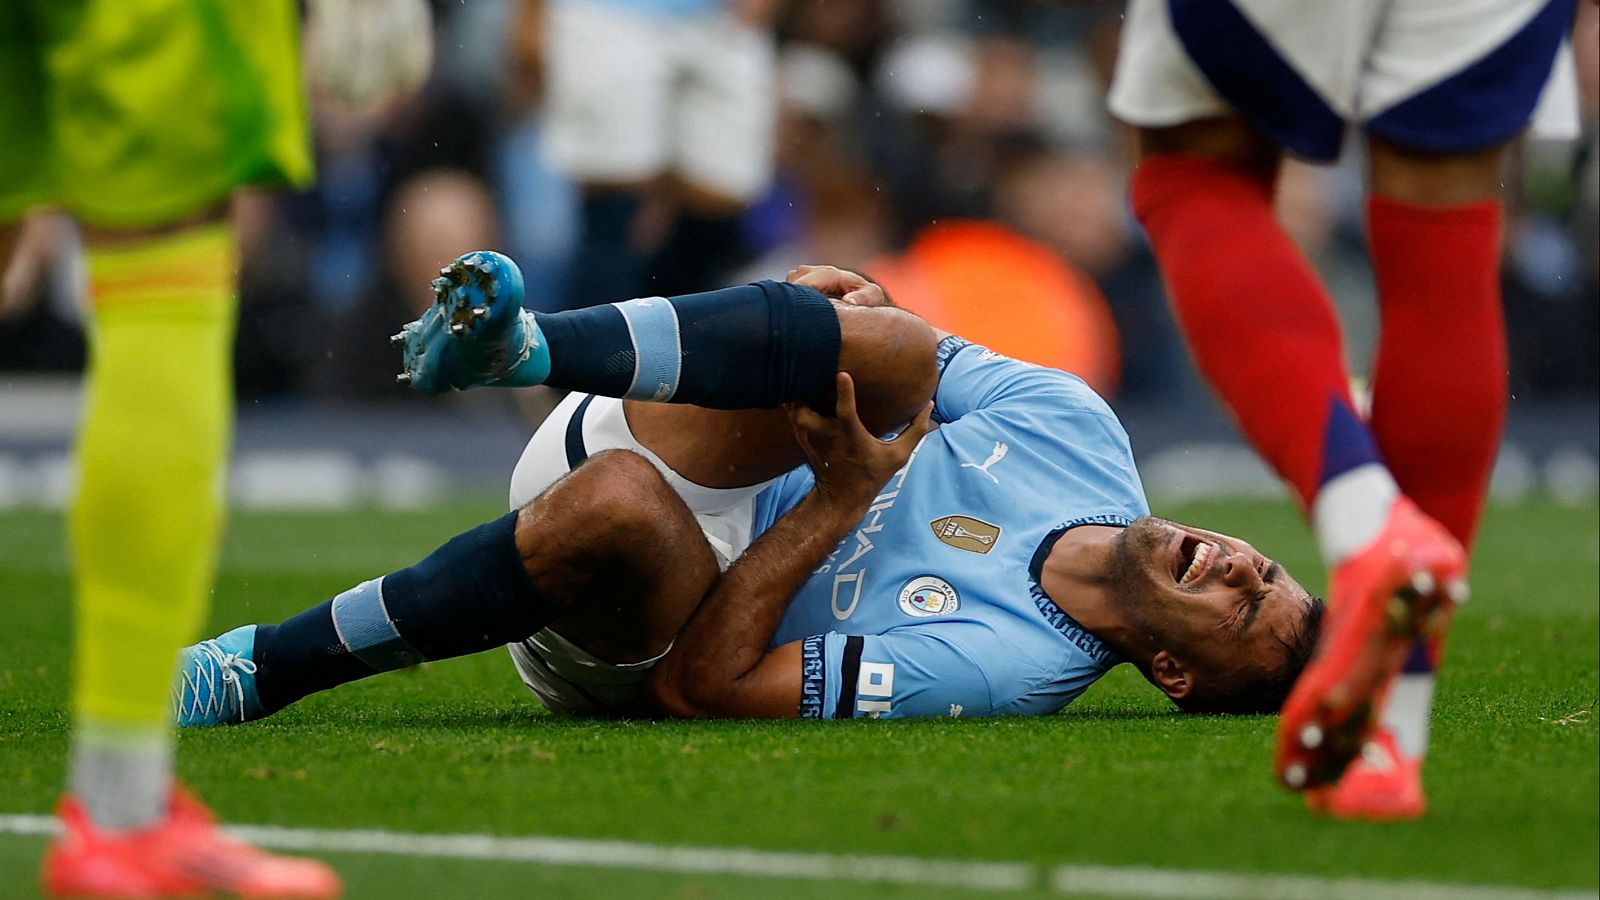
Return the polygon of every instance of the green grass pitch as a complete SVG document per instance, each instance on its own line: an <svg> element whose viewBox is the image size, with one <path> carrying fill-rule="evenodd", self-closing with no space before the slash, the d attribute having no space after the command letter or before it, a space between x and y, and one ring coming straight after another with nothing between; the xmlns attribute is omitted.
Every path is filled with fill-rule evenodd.
<svg viewBox="0 0 1600 900"><path fill-rule="evenodd" d="M1335 823L1312 817L1268 778L1273 718L1189 718L1175 712L1129 669L1118 670L1060 715L1044 719L810 723L617 723L567 720L545 715L518 682L503 652L431 665L335 690L252 726L183 734L181 773L228 821L319 828L611 838L659 844L957 859L1134 866L1593 890L1600 886L1600 796L1597 609L1600 559L1596 509L1527 505L1491 509L1476 555L1473 601L1458 614L1442 678L1428 776L1433 812L1422 822L1387 825ZM67 741L69 583L59 517L35 513L0 514L0 814L47 812L60 788ZM452 534L499 512L486 502L410 514L234 515L209 634L246 621L278 620L370 576L410 563ZM340 853L328 857L347 878L352 897L494 896L957 896L960 891ZM1287 505L1240 503L1157 510L1169 516L1246 536L1315 587L1323 582L1304 528ZM30 896L43 837L0 834L0 897Z"/></svg>

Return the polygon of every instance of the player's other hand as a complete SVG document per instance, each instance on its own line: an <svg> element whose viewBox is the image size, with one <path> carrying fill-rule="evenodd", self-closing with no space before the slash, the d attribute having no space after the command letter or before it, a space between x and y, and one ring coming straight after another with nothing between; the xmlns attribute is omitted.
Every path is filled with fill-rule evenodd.
<svg viewBox="0 0 1600 900"><path fill-rule="evenodd" d="M861 274L825 265L801 265L789 272L785 279L791 283L811 287L829 297L848 304L866 307L897 306L882 287Z"/></svg>
<svg viewBox="0 0 1600 900"><path fill-rule="evenodd" d="M863 425L858 414L853 380L848 373L841 372L836 375L835 416L825 416L806 406L791 404L786 407L798 443L816 477L815 494L826 503L857 516L869 504L889 479L906 464L923 436L929 431L933 404L929 402L899 436L889 441L880 440Z"/></svg>
<svg viewBox="0 0 1600 900"><path fill-rule="evenodd" d="M307 12L307 71L312 84L350 104L361 106L378 104L397 93L406 93L419 88L430 70L433 54L432 11L426 0L309 0Z"/></svg>

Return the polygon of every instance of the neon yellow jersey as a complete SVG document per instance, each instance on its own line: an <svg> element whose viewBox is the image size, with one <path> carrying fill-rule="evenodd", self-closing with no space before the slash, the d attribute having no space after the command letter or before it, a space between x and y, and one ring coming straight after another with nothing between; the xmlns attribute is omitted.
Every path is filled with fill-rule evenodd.
<svg viewBox="0 0 1600 900"><path fill-rule="evenodd" d="M299 24L295 0L0 0L0 167L0 223L15 220L33 205L64 207L92 225L107 228L143 228L184 220L225 199L234 188L246 184L305 185L312 177L312 160L300 67Z"/></svg>

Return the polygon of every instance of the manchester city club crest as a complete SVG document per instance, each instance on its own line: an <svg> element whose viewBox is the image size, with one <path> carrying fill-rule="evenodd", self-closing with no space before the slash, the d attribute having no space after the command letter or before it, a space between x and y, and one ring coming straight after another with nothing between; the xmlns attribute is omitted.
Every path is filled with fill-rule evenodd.
<svg viewBox="0 0 1600 900"><path fill-rule="evenodd" d="M959 597L957 591L947 582L937 576L925 575L910 580L901 589L898 600L900 608L908 615L916 617L931 617L952 614L959 608Z"/></svg>

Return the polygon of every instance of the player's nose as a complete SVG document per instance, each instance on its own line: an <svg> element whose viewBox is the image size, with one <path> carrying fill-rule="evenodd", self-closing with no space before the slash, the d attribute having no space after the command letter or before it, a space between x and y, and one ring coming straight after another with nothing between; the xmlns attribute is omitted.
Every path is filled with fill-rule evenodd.
<svg viewBox="0 0 1600 900"><path fill-rule="evenodd" d="M1223 559L1223 582L1230 587L1254 590L1260 586L1260 575L1253 559L1245 552L1234 552Z"/></svg>

